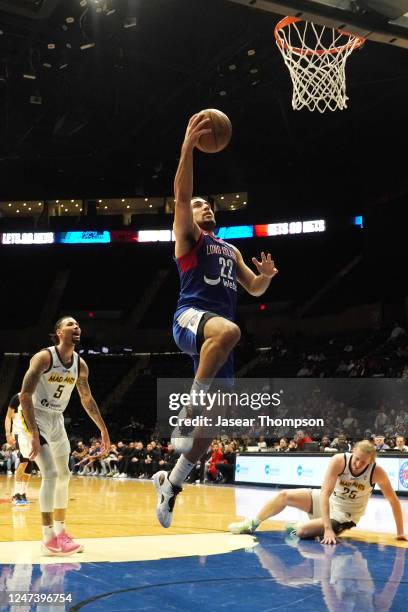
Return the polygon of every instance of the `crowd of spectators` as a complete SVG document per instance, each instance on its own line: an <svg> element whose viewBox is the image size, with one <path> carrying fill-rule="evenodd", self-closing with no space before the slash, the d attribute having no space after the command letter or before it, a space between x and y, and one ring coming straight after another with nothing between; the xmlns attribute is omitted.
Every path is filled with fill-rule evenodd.
<svg viewBox="0 0 408 612"><path fill-rule="evenodd" d="M325 434L319 438L306 431L298 430L292 438L266 439L262 437L256 440L244 435L239 439L230 440L224 436L213 440L209 445L207 453L196 465L186 481L191 484L200 483L228 484L234 482L234 473L235 459L238 452L277 452L281 453L298 452L331 453L351 451L355 440L343 432L333 437ZM119 442L112 444L108 453L101 454L100 439L91 439L88 445L81 440L74 443L74 449L70 456L70 467L72 474L80 476L93 476L115 478L151 479L154 473L160 470L171 472L179 456L175 451L171 443L157 440L151 440L145 444L141 441ZM398 435L386 437L380 433L369 437L379 452L389 452L408 453L405 437Z"/></svg>
<svg viewBox="0 0 408 612"><path fill-rule="evenodd" d="M151 440L145 444L141 441L119 441L115 444L112 444L108 453L101 453L100 440L94 438L87 444L80 440L76 441L70 456L70 472L79 476L97 476L109 478L116 478L151 479L154 473L161 470L171 472L179 456L170 442ZM189 483L203 482L228 483L233 481L235 457L236 453L239 449L237 441L221 440L214 440L210 443L205 457L196 465L188 479Z"/></svg>

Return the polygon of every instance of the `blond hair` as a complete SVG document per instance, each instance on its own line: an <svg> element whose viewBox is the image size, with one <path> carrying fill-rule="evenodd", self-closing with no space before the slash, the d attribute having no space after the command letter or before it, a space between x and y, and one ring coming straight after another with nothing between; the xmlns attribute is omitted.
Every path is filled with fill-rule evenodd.
<svg viewBox="0 0 408 612"><path fill-rule="evenodd" d="M372 459L374 460L376 456L376 448L373 443L369 440L363 440L359 441L354 445L353 450L358 448L361 452L372 455Z"/></svg>

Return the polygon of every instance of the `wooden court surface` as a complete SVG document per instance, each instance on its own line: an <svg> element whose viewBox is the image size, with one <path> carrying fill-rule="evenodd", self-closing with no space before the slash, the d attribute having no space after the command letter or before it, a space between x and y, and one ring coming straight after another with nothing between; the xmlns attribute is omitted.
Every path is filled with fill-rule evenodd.
<svg viewBox="0 0 408 612"><path fill-rule="evenodd" d="M70 498L67 519L68 530L76 539L87 538L113 538L143 536L169 536L193 534L201 535L226 533L228 524L243 515L237 512L236 489L240 489L240 495L247 495L249 508L251 504L251 488L244 492L241 487L226 486L186 485L177 499L173 523L169 529L163 529L158 523L155 516L156 494L152 481L124 480L93 477L72 477L70 484ZM31 502L28 506L13 506L10 502L14 481L14 477L0 476L0 542L27 541L39 541L41 537L41 527L38 497L41 478L35 475L31 480L28 495ZM393 528L391 509L384 507L385 518L380 515L377 506L372 521L389 521L390 525L389 533L379 533L374 527L371 531L354 530L344 533L343 537L350 537L356 540L386 545L408 547L408 543L396 541L392 534ZM261 526L261 530L283 529L285 521L267 521ZM408 532L408 500L403 500L406 530ZM258 506L253 508L255 514Z"/></svg>

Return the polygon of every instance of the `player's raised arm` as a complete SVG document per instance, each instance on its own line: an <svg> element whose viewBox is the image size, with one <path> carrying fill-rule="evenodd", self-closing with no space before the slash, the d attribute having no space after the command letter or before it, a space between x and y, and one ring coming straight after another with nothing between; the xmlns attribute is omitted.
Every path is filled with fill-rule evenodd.
<svg viewBox="0 0 408 612"><path fill-rule="evenodd" d="M109 450L110 446L110 440L106 425L101 415L96 402L92 395L89 385L88 379L89 373L88 367L85 361L80 357L80 373L76 384L78 392L80 396L81 402L85 410L100 430L102 441L101 452L105 452Z"/></svg>
<svg viewBox="0 0 408 612"><path fill-rule="evenodd" d="M332 457L329 463L321 489L320 498L320 504L321 514L323 522L324 532L323 538L321 542L324 544L336 544L337 542L335 533L334 533L330 517L330 512L329 499L334 490L338 476L341 474L344 469L344 454L339 454Z"/></svg>
<svg viewBox="0 0 408 612"><path fill-rule="evenodd" d="M20 401L24 420L27 427L32 436L32 449L28 459L33 460L38 453L40 447L39 432L37 424L35 419L34 408L32 397L35 391L41 376L50 366L50 355L48 351L42 350L34 355L31 360L29 368L24 377L20 394Z"/></svg>
<svg viewBox="0 0 408 612"><path fill-rule="evenodd" d="M209 119L202 115L198 114L192 116L188 124L181 151L179 163L174 182L175 206L175 212L173 229L177 240L189 239L193 241L197 240L200 234L200 229L194 221L191 206L191 202L193 191L193 152L201 136L211 132L209 128Z"/></svg>
<svg viewBox="0 0 408 612"><path fill-rule="evenodd" d="M391 506L396 526L397 533L396 540L406 540L408 539L404 534L403 516L400 502L396 494L384 469L378 465L376 465L373 475L373 482L378 484L385 498L387 499Z"/></svg>
<svg viewBox="0 0 408 612"><path fill-rule="evenodd" d="M266 255L262 251L260 262L253 256L252 261L257 268L259 275L256 274L246 265L240 252L235 246L234 248L237 258L237 280L249 294L258 297L262 295L267 289L272 279L278 272L270 253Z"/></svg>

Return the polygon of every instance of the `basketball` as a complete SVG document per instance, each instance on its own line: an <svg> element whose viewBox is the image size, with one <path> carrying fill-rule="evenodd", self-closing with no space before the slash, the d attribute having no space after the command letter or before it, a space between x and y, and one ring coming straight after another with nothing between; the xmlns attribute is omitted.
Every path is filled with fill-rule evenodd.
<svg viewBox="0 0 408 612"><path fill-rule="evenodd" d="M216 153L222 151L227 146L230 141L232 133L232 127L231 122L227 116L222 111L215 109L206 109L200 112L210 119L209 127L211 128L211 133L202 135L197 146L199 150L205 153Z"/></svg>

